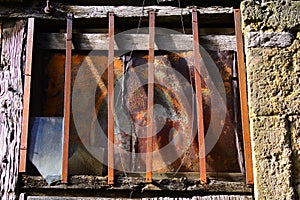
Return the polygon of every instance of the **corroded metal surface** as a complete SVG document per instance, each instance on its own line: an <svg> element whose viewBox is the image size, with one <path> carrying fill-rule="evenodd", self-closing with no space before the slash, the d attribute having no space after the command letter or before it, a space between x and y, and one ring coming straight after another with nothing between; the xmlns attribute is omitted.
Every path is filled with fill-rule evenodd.
<svg viewBox="0 0 300 200"><path fill-rule="evenodd" d="M108 184L113 184L114 182L114 13L109 13L109 41L108 62L108 88L107 86L108 92Z"/></svg>
<svg viewBox="0 0 300 200"><path fill-rule="evenodd" d="M167 156L153 157L153 166L160 166L159 172L173 172L178 171L195 172L199 171L198 142L197 137L191 140L192 134L196 127L196 123L192 119L196 119L196 114L188 115L188 109L193 106L192 98L187 98L189 92L194 91L193 56L193 52L174 53L158 52L155 56L155 78L158 83L154 87L154 103L162 106L166 111L154 115L161 124L156 125L159 129L153 139L153 152L158 151L169 144L176 133L180 133L180 141L185 148L174 146L170 153L176 154L182 152L175 161L169 161ZM122 171L146 172L146 158L138 155L147 152L146 128L147 120L147 85L138 86L147 79L147 73L139 70L138 66L147 65L148 52L134 52L130 60L127 55L125 59L115 57L114 64L115 80L119 80L123 75L124 67L131 73L124 81L126 88L119 100L126 102L127 112L131 114L121 113L115 113L116 121L124 125L121 129L115 127L115 145L126 151L115 151L115 168ZM106 135L107 133L107 104L105 100L107 93L107 54L99 52L89 55L83 51L72 56L72 86L80 67L86 68L85 78L81 81L81 91L88 90L96 81L97 87L94 97L85 97L95 102L95 109L97 117L78 128L86 130L85 135L78 135L71 117L70 154L71 158L79 148L86 149L83 158L88 166L93 166L85 172L98 174L102 172L98 170L90 171L97 166L100 170L101 164L93 154L92 147L100 155L101 148L106 149L105 138L99 134L98 129L94 125L97 120ZM235 144L233 105L233 93L231 84L233 56L234 51L223 51L219 52L208 52L215 62L223 79L223 83L218 83L220 87L225 87L228 111L225 120L221 122L224 126L221 136L212 151L207 153L207 171L226 172L240 172ZM49 52L41 56L41 64L47 66L44 75L44 88L41 93L44 97L44 102L40 109L35 109L35 115L56 116L62 116L63 104L63 71L65 55L59 53ZM206 132L210 123L215 123L210 117L212 110L210 101L210 92L206 84L206 80L202 76L201 81L203 96L204 127ZM75 102L83 116L89 115L86 111L87 105L82 102ZM183 77L170 75L170 68L179 72ZM74 164L70 164L70 169L74 174L79 173ZM96 158L92 163L88 156ZM153 112L162 110L158 109ZM36 110L40 110L39 114Z"/></svg>
<svg viewBox="0 0 300 200"><path fill-rule="evenodd" d="M72 33L73 19L73 15L70 13L68 13L67 18L67 31L66 48L66 52L65 71L64 92L64 103L63 124L63 139L62 166L62 181L63 183L67 183L68 179L68 167L69 148L70 128L71 103L70 101L71 99L71 79L72 73L71 75L72 70L71 69L72 65L71 61L72 57Z"/></svg>
<svg viewBox="0 0 300 200"><path fill-rule="evenodd" d="M192 23L194 46L193 50L194 56L194 74L195 78L196 98L197 122L198 137L199 153L198 151L199 157L200 178L201 182L206 183L206 164L205 149L204 128L203 106L202 95L201 79L200 64L201 59L199 48L198 24L198 22L197 11L195 7L192 11Z"/></svg>

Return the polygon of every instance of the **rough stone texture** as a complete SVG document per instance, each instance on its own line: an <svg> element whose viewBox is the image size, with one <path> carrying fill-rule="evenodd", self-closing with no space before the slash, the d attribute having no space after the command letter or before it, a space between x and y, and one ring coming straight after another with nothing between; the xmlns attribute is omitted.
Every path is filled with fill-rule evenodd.
<svg viewBox="0 0 300 200"><path fill-rule="evenodd" d="M292 199L293 195L293 188L290 180L292 175L291 168L292 163L291 160L291 150L289 144L290 142L288 122L284 117L273 116L275 117L258 117L251 120L251 126L253 139L254 161L254 170L256 174L254 188L255 186L256 199L272 199L276 200L281 199Z"/></svg>
<svg viewBox="0 0 300 200"><path fill-rule="evenodd" d="M265 116L283 114L287 114L291 115L300 114L300 70L299 64L300 44L299 40L297 38L290 47L284 48L247 48L246 53L247 76L248 82L250 116Z"/></svg>
<svg viewBox="0 0 300 200"><path fill-rule="evenodd" d="M299 199L300 197L300 116L293 116L289 117L290 124L291 140L292 155L293 169L293 184L295 191L295 197Z"/></svg>
<svg viewBox="0 0 300 200"><path fill-rule="evenodd" d="M261 4L257 4L252 1L246 1L241 4L242 11L243 29L245 37L246 51L246 62L248 93L248 100L253 151L255 199L299 199L300 188L299 183L300 162L299 153L300 146L299 132L300 94L300 2L293 1L289 3L285 2L269 2Z"/></svg>
<svg viewBox="0 0 300 200"><path fill-rule="evenodd" d="M280 31L289 30L300 31L300 11L299 13L300 1L291 1L289 5L286 1L274 1L261 4L256 4L255 1L243 1L241 5L242 14L244 23L245 24L244 31L250 32L251 31L257 31L261 30L266 31Z"/></svg>
<svg viewBox="0 0 300 200"><path fill-rule="evenodd" d="M287 32L247 32L246 35L248 43L247 44L248 48L251 47L286 47L290 46L294 38L292 34Z"/></svg>
<svg viewBox="0 0 300 200"><path fill-rule="evenodd" d="M24 35L24 29L26 22L22 20L15 22L7 22L3 24L3 31L2 48L0 70L0 149L1 147L0 156L0 199L7 200L16 198L16 188L18 171L19 157L19 150L21 130L22 110L22 96L23 92L22 87L22 72L21 67L22 63Z"/></svg>

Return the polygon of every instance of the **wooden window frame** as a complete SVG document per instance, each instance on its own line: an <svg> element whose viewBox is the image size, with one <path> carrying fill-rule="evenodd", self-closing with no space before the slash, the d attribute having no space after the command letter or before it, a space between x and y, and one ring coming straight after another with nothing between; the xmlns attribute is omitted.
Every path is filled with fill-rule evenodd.
<svg viewBox="0 0 300 200"><path fill-rule="evenodd" d="M237 45L238 67L238 75L242 121L242 126L244 142L244 147L246 174L246 184L253 184L252 158L250 132L247 100L246 79L246 75L244 57L244 51L241 24L241 18L240 9L235 9L234 13L235 29ZM205 184L207 182L206 173L206 166L204 142L204 135L203 112L200 75L200 64L201 56L199 52L199 44L197 10L193 8L192 13L192 24L194 47L193 46L195 65L195 74L197 109L197 115L199 139L200 181ZM64 107L64 127L63 152L62 183L68 183L68 147L69 139L71 84L71 67L72 45L72 25L73 15L68 13L67 20L66 55L65 74ZM23 116L21 142L20 155L20 165L19 172L26 172L26 160L28 133L29 111L30 93L32 62L32 58L34 34L34 18L29 18L28 22L26 54L25 79L24 86L24 97ZM114 65L113 59L114 55L114 13L109 13L109 24L108 61L108 114L108 125L109 129L108 136L108 140L110 144L108 144L108 184L114 184L114 170L112 166L114 165L113 151L114 133L114 118L113 114L114 106L113 107L114 75L113 71ZM154 43L155 11L149 11L149 60L148 83L153 82ZM153 141L148 136L147 143L146 182L152 182L153 177L152 172L152 145ZM153 107L153 92L154 88L153 84L148 84L148 110L152 112L148 112L147 118L151 121L153 114L153 110L149 108ZM153 127L149 126L147 130L147 135L152 135Z"/></svg>

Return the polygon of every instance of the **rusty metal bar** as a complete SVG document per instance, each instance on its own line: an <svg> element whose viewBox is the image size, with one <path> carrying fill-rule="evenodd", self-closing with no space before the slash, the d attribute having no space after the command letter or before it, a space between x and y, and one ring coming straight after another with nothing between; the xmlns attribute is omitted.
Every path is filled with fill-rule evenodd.
<svg viewBox="0 0 300 200"><path fill-rule="evenodd" d="M242 31L241 26L242 28L241 19L241 13L239 9L235 9L234 11L235 31L237 43L237 47L238 67L238 78L239 82L241 113L241 117L243 133L244 147L246 175L246 183L249 184L253 184L253 172L251 144L250 131L249 121L247 100L246 79L246 72L244 58L244 48L243 44Z"/></svg>
<svg viewBox="0 0 300 200"><path fill-rule="evenodd" d="M195 77L195 81L197 108L197 124L198 134L199 154L199 158L200 176L200 180L202 183L206 183L206 166L205 153L204 132L204 124L203 111L202 94L201 87L200 66L200 61L201 57L199 49L199 43L198 28L197 9L193 7L192 14L192 27L193 31L194 49L193 48L194 56L194 63L195 67L194 71Z"/></svg>
<svg viewBox="0 0 300 200"><path fill-rule="evenodd" d="M108 60L108 184L114 184L114 14L115 13L111 12L107 15L109 15L109 41Z"/></svg>
<svg viewBox="0 0 300 200"><path fill-rule="evenodd" d="M72 61L71 63L72 53L72 32L73 14L68 12L67 17L67 28L66 49L66 54L65 69L65 73L64 94L64 115L63 124L64 128L63 129L63 144L62 165L62 183L67 183L68 179L68 165L69 143L69 139L70 121L71 105L70 107L71 93L71 69Z"/></svg>
<svg viewBox="0 0 300 200"><path fill-rule="evenodd" d="M21 138L20 155L19 168L19 172L25 172L26 170L27 149L28 135L29 115L30 93L31 82L32 60L33 48L34 26L34 18L29 18L28 21L27 35L26 54L25 73L24 88L23 101L24 101L23 106L23 110L22 131Z"/></svg>
<svg viewBox="0 0 300 200"><path fill-rule="evenodd" d="M147 118L147 146L146 165L146 182L152 182L152 163L153 139L153 116L154 94L154 50L155 28L155 12L156 11L152 10L149 13L149 50L148 67L149 65L148 72L148 89Z"/></svg>

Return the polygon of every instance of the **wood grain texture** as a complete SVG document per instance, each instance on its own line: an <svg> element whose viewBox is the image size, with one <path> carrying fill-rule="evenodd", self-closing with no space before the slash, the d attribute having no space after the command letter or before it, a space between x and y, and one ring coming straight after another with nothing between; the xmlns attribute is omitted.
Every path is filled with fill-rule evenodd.
<svg viewBox="0 0 300 200"><path fill-rule="evenodd" d="M0 199L16 199L16 188L19 164L19 150L21 135L22 111L22 99L23 95L22 82L23 52L24 36L24 30L26 23L24 20L14 21L4 23L3 26L1 59L0 76L0 148L1 146L0 155Z"/></svg>
<svg viewBox="0 0 300 200"><path fill-rule="evenodd" d="M238 71L238 76L240 92L240 98L241 114L243 134L244 150L245 159L246 177L246 183L249 184L253 184L254 182L253 171L252 152L250 132L249 118L249 114L247 94L247 88L246 83L247 85L246 74L246 68L244 58L244 47L243 43L242 32L241 13L239 9L236 9L234 13L235 21L236 38L237 44Z"/></svg>
<svg viewBox="0 0 300 200"><path fill-rule="evenodd" d="M23 104L23 108L22 129L21 139L20 154L20 159L19 172L25 172L26 170L27 147L28 137L29 115L30 93L31 87L31 83L32 61L33 48L34 26L34 18L29 18L28 20L27 37L26 52L25 71L24 76L25 74L24 81L24 85Z"/></svg>
<svg viewBox="0 0 300 200"><path fill-rule="evenodd" d="M74 18L106 18L108 12L114 12L116 17L147 17L150 10L156 10L156 16L171 16L190 15L192 9L188 7L182 9L177 7L171 6L145 6L144 8L140 6L81 6L69 5L56 3L52 5L55 7L56 11L53 15L47 15L38 7L33 6L29 7L10 7L0 6L0 17L8 17L13 18L24 17L30 17L54 19L66 19L66 13L70 12L74 13ZM203 7L197 8L197 13L198 11L201 15L218 14L229 14L233 13L233 7L219 7L215 6L213 7Z"/></svg>
<svg viewBox="0 0 300 200"><path fill-rule="evenodd" d="M161 35L157 34L155 39L154 50L162 49L163 50L193 50L193 36L185 34L179 34ZM73 44L72 48L79 50L108 50L108 34L82 34L78 33L73 35ZM149 38L148 34L117 34L115 37L114 50L131 50L134 44L135 49L144 50L149 50ZM236 50L236 39L234 35L209 35L205 36L199 36L199 44L207 50L217 51L220 50ZM62 33L40 33L38 36L37 44L39 48L46 49L52 49L61 50L65 49L65 44L66 34Z"/></svg>

